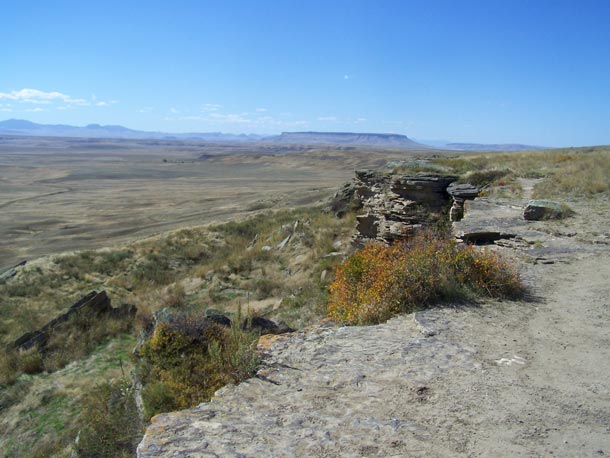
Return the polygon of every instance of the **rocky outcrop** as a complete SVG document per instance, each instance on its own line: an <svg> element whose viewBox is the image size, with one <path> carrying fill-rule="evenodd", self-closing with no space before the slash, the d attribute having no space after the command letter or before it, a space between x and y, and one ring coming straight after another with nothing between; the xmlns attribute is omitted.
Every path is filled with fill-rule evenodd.
<svg viewBox="0 0 610 458"><path fill-rule="evenodd" d="M448 186L456 180L455 176L426 173L410 175L396 174L368 171L356 171L354 198L364 212L357 216L357 233L355 237L355 244L361 244L370 240L375 240L388 243L407 237L422 227L436 223L448 210L451 198L447 191Z"/></svg>
<svg viewBox="0 0 610 458"><path fill-rule="evenodd" d="M43 349L54 330L78 314L87 314L93 316L104 316L123 317L131 319L135 316L136 310L136 306L125 304L116 308L112 307L111 302L105 291L93 291L75 303L64 313L58 316L39 329L26 333L14 341L10 347L13 349L26 350L36 346L40 349Z"/></svg>
<svg viewBox="0 0 610 458"><path fill-rule="evenodd" d="M229 385L219 390L211 401L188 410L157 415L149 426L137 452L138 458L187 456L246 457L408 456L407 440L432 440L435 430L424 423L409 419L408 413L400 414L387 406L401 402L406 406L417 405L418 392L436 378L451 371L467 372L480 370L480 364L473 359L474 351L467 346L435 337L423 338L410 316L401 316L379 326L336 328L329 323L288 335L264 339L259 348L263 351L264 362L256 377L236 385ZM419 318L427 323L430 335L439 335L447 325L442 317L427 317Z"/></svg>
<svg viewBox="0 0 610 458"><path fill-rule="evenodd" d="M159 324L164 324L182 333L186 333L193 336L205 336L205 330L214 325L218 325L224 327L231 327L232 321L229 317L217 311L209 309L204 316L194 316L191 314L174 310L166 307L160 310L154 314L152 326L149 330L151 334ZM268 334L273 334L277 335L296 331L289 327L283 322L278 323L263 317L255 316L255 317L243 319L240 324L241 329L260 333L261 335Z"/></svg>
<svg viewBox="0 0 610 458"><path fill-rule="evenodd" d="M479 187L466 183L460 184L454 182L449 185L446 192L453 198L453 203L449 213L449 218L451 222L456 222L461 220L464 215L464 201L474 199L479 195L480 189Z"/></svg>
<svg viewBox="0 0 610 458"><path fill-rule="evenodd" d="M27 261L23 261L6 270L0 274L0 281L5 281L13 277L17 274L18 268L26 265Z"/></svg>

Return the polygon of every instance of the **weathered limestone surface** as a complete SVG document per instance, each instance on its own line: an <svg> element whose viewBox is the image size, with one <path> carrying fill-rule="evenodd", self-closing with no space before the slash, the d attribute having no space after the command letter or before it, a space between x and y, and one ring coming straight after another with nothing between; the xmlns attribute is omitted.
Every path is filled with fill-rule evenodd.
<svg viewBox="0 0 610 458"><path fill-rule="evenodd" d="M473 349L466 345L440 338L423 336L411 316L402 316L378 326L366 327L315 328L269 339L264 366L256 377L236 386L229 386L219 390L212 401L189 410L156 416L138 448L138 457L238 457L387 456L405 456L408 443L434 440L435 430L412 419L407 406L418 401L430 381L448 371L479 371L481 365L473 359ZM447 324L432 317L426 321L426 332L430 335L437 333ZM391 399L397 401L393 407L385 402Z"/></svg>

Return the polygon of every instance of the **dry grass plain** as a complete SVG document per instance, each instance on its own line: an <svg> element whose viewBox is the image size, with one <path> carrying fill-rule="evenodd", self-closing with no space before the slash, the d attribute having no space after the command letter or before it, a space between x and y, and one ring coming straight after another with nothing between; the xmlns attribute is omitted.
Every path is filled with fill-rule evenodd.
<svg viewBox="0 0 610 458"><path fill-rule="evenodd" d="M0 269L45 255L67 251L107 247L171 229L239 218L262 209L300 206L328 198L334 189L353 176L354 168L381 166L389 161L431 155L429 151L306 148L301 145L281 146L262 143L233 145L183 141L84 139L13 137L0 137Z"/></svg>

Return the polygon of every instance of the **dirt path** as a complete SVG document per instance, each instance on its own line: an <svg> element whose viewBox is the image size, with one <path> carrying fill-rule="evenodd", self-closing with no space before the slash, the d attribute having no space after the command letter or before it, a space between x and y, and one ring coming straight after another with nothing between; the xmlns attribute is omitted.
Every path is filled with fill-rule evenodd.
<svg viewBox="0 0 610 458"><path fill-rule="evenodd" d="M218 456L223 457L485 457L518 456L597 457L610 455L610 247L593 236L575 236L572 232L607 231L604 212L591 212L585 228L582 218L559 224L547 223L521 224L518 205L481 201L481 207L489 217L491 207L498 210L493 223L517 234L502 250L522 260L524 275L531 286L532 298L529 302L492 302L473 307L435 309L415 315L398 317L377 327L317 328L272 341L267 349L266 366L255 379L220 390L215 399L194 409L156 416L139 448L138 457Z"/></svg>

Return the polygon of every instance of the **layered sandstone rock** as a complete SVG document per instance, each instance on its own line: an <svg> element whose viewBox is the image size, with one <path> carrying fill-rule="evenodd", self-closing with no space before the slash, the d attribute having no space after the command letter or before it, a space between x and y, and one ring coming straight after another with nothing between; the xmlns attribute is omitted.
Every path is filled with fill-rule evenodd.
<svg viewBox="0 0 610 458"><path fill-rule="evenodd" d="M356 245L371 240L375 240L388 243L407 237L422 227L434 224L448 212L451 198L447 191L448 186L457 179L453 176L434 174L418 174L414 175L392 174L370 171L357 171L354 183L355 190L354 197L357 203L361 206L363 213L357 216L357 234L355 238Z"/></svg>

